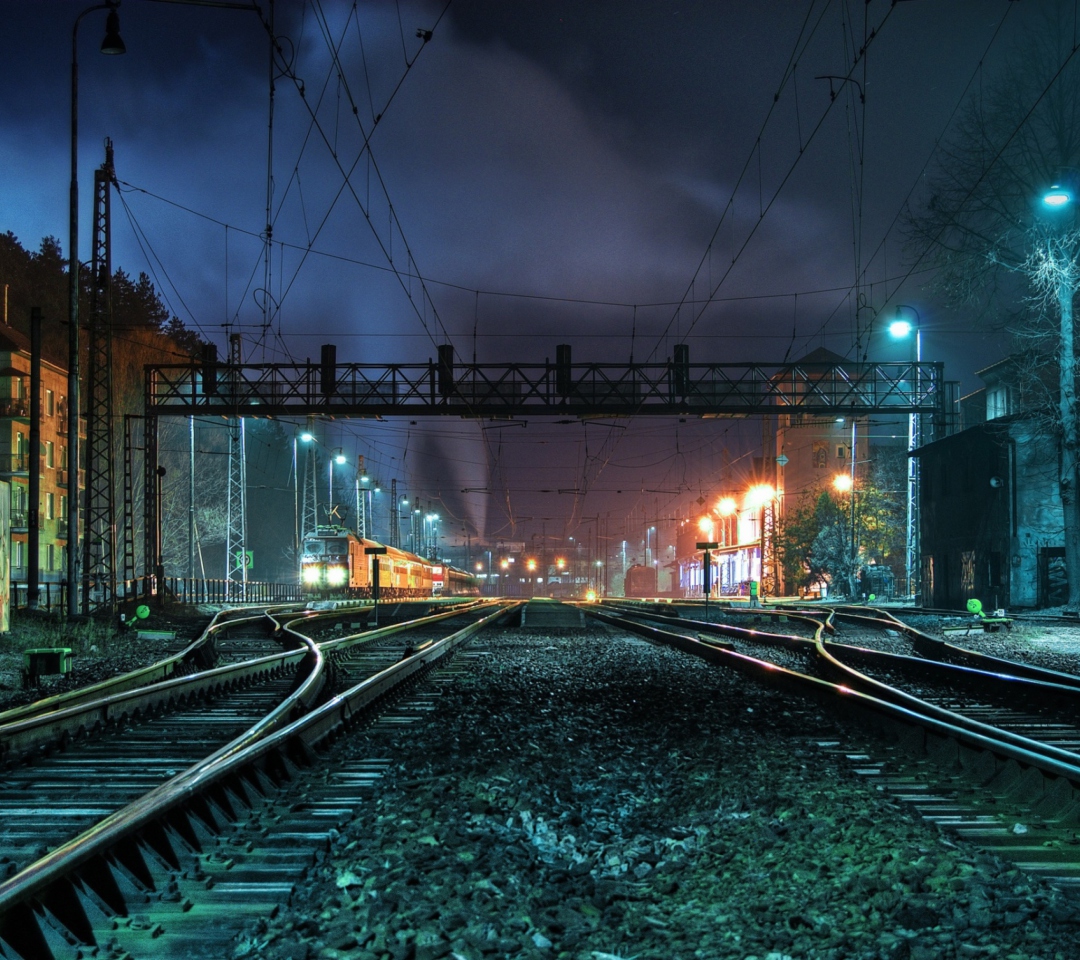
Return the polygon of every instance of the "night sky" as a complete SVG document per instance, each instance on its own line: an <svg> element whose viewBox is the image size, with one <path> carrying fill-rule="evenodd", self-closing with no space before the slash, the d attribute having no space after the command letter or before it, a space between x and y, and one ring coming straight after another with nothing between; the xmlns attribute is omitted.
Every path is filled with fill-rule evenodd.
<svg viewBox="0 0 1080 960"><path fill-rule="evenodd" d="M255 13L139 0L124 0L119 12L126 56L100 56L106 11L87 14L79 29L81 257L88 259L92 176L110 136L123 194L113 201L113 264L134 276L146 270L173 313L225 351L228 333L241 333L245 362L305 361L333 341L341 362L425 362L448 337L462 360L539 362L570 342L576 361L663 360L677 341L690 343L691 360L794 360L820 345L849 357L903 359L911 346L888 342L883 328L898 302L915 307L922 318L924 359L945 360L947 377L974 389L974 371L998 359L1009 346L936 300L925 273L905 259L899 219L963 95L999 68L1013 39L1038 17L1038 4L992 0L825 2L473 0L356 3L278 0L272 152L268 151L269 73L266 30ZM443 509L448 533L525 540L535 533L572 535L587 517L662 519L720 483L760 450L760 425L746 421L675 422L649 419L627 424L543 422L491 430L465 421L333 423L325 441L365 455L374 475ZM31 249L53 234L67 251L71 30L83 2L0 2L9 43L0 64L0 225ZM268 170L273 167L270 268L264 261Z"/></svg>

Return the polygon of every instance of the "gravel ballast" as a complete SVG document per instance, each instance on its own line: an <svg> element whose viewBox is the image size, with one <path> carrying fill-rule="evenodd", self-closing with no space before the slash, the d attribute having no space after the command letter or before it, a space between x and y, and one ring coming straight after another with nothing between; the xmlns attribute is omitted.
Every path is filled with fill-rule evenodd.
<svg viewBox="0 0 1080 960"><path fill-rule="evenodd" d="M353 732L349 747L361 756L394 758L388 773L299 884L289 907L247 929L233 956L281 960L476 960L505 957L583 960L721 958L765 960L994 957L1006 960L1069 960L1080 955L1080 905L1071 897L920 820L819 744L834 740L857 752L860 738L816 707L752 685L737 675L608 629L552 635L507 629L471 648L469 669L439 674L437 705L425 720L406 726L379 724Z"/></svg>

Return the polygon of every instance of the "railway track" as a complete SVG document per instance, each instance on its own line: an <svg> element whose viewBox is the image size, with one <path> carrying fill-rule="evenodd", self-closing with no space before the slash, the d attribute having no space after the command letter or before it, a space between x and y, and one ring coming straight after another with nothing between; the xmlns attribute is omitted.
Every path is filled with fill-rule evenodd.
<svg viewBox="0 0 1080 960"><path fill-rule="evenodd" d="M831 741L818 744L927 817L1063 886L1080 887L1080 727L1074 721L1080 701L1080 676L996 657L986 657L922 633L892 616L866 608L726 614L723 623L698 621L639 606L598 617L744 673L760 681L797 692L886 735L895 745L869 744L861 751ZM789 632L794 619L806 628L815 623L813 641ZM752 617L758 618L752 628L733 625Z"/></svg>
<svg viewBox="0 0 1080 960"><path fill-rule="evenodd" d="M278 678L243 706L224 697L213 714L169 715L114 735L8 772L8 789L21 789L29 802L15 811L25 829L10 831L5 881L0 884L0 956L33 960L71 956L92 945L111 957L112 941L127 941L114 955L193 956L183 921L197 898L202 929L216 910L236 922L277 902L297 871L332 834L327 826L374 781L388 759L374 758L297 774L316 762L316 752L362 718L370 705L391 698L453 652L479 628L506 615L505 606L468 605L416 621L351 635L335 627L339 612L282 616L276 629L283 643L297 649L258 659L279 664ZM39 805L72 791L76 782L94 804L76 805L44 830ZM159 695L163 686L200 683L198 673L106 697L106 701ZM159 918L150 922L139 906L153 901L155 918L174 904L176 914L166 947ZM423 695L382 722L401 723L425 708ZM48 711L17 718L14 727L57 723ZM58 714L86 713L103 707L101 701L79 701ZM249 837L237 850L231 824L246 820ZM219 677L252 668L250 663L219 666L208 672ZM165 739L171 743L169 755L149 764L146 759ZM104 777L115 779L115 793L90 788ZM182 754L170 741L187 740ZM12 727L0 727L0 744ZM313 634L335 636L316 642Z"/></svg>

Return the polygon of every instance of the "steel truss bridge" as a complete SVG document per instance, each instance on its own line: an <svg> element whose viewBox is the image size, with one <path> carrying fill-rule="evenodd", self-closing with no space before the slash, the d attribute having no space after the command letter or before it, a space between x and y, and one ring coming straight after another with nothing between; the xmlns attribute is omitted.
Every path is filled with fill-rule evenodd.
<svg viewBox="0 0 1080 960"><path fill-rule="evenodd" d="M718 418L785 415L799 418L883 415L917 415L927 421L926 440L945 436L947 413L955 403L956 384L945 382L942 362L689 363L686 345L676 345L674 360L652 363L570 363L570 347L559 345L555 363L455 364L451 348L440 347L438 360L417 364L336 364L334 346L324 346L320 363L264 364L218 363L212 353L200 363L147 366L145 383L144 450L144 537L147 585L164 582L160 548L160 475L158 459L158 422L161 417L222 416L238 420L249 417L301 418L325 416L338 418L453 417L502 420L520 417L623 418L649 416ZM129 518L125 567L134 567L134 520ZM128 441L125 489L129 490L136 468ZM135 569L124 569L127 580L139 576ZM134 498L125 496L130 511Z"/></svg>
<svg viewBox="0 0 1080 960"><path fill-rule="evenodd" d="M332 416L336 417L449 416L484 419L526 416L597 417L677 416L727 417L765 415L854 416L873 414L922 414L943 427L947 405L942 363L928 362L767 364L666 362L627 364L587 363L457 364L443 358L423 364L192 364L147 367L145 409L147 417L204 415L276 417Z"/></svg>

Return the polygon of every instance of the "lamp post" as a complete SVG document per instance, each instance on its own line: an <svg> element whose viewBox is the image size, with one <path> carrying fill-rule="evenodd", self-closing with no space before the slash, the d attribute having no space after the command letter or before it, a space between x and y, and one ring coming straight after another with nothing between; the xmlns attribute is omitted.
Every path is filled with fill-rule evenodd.
<svg viewBox="0 0 1080 960"><path fill-rule="evenodd" d="M856 588L857 578L856 573L857 553L856 530L856 508L855 503L856 491L854 477L854 462L853 464L852 474L839 474L834 477L833 484L836 491L849 493L850 517L850 556L849 593L852 600L856 598Z"/></svg>
<svg viewBox="0 0 1080 960"><path fill-rule="evenodd" d="M80 608L78 595L81 576L79 560L79 479L80 445L79 441L80 395L79 309L80 271L78 252L78 61L77 39L79 25L85 16L95 11L107 9L106 34L100 48L101 54L120 55L127 51L119 35L118 0L111 0L85 9L75 20L72 33L71 88L71 164L69 194L69 302L68 411L68 478L67 487L68 509L67 562L67 611L69 616L77 615ZM32 451L33 466L36 470L37 451Z"/></svg>
<svg viewBox="0 0 1080 960"><path fill-rule="evenodd" d="M737 546L738 542L737 527L737 517L738 505L734 497L724 495L719 501L716 509L720 516L721 522L721 535L718 539L723 546ZM724 573L726 569L729 575L727 587L731 587L730 566L724 566L718 558L716 581L716 594L721 595L724 589Z"/></svg>
<svg viewBox="0 0 1080 960"><path fill-rule="evenodd" d="M340 447L330 457L328 465L328 474L329 478L328 491L329 496L328 501L328 522L332 521L335 515L335 507L333 497L333 486L334 464L343 464L348 460Z"/></svg>
<svg viewBox="0 0 1080 960"><path fill-rule="evenodd" d="M1058 172L1061 179L1041 197L1043 231L1040 239L1042 264L1039 269L1048 299L1053 298L1057 307L1057 394L1058 447L1060 462L1060 478L1058 486L1065 507L1063 511L1063 541L1068 584L1067 610L1075 610L1080 604L1080 588L1075 573L1080 567L1080 519L1075 504L1076 490L1080 485L1080 429L1076 383L1077 363L1075 352L1075 298L1078 287L1077 274L1076 189L1079 177L1077 169L1065 168Z"/></svg>
<svg viewBox="0 0 1080 960"><path fill-rule="evenodd" d="M914 453L921 444L921 419L919 414L914 412L909 415L908 440L908 471L906 569L908 591L916 605L920 604L921 585L919 485L919 459ZM921 400L921 314L913 307L899 303L896 307L896 317L889 327L890 334L897 338L905 338L914 332L915 369L913 378L915 399L917 403ZM899 317L902 309L911 311L915 316L915 324Z"/></svg>
<svg viewBox="0 0 1080 960"><path fill-rule="evenodd" d="M355 483L355 503L357 536L363 539L367 539L369 535L368 530L366 506L367 486L371 480L361 468L357 475Z"/></svg>
<svg viewBox="0 0 1080 960"><path fill-rule="evenodd" d="M751 606L756 605L757 600L765 595L766 552L768 545L766 526L766 510L776 494L775 488L767 484L760 484L751 488L749 498L750 507L759 509L759 572L758 589L756 595L751 583Z"/></svg>

